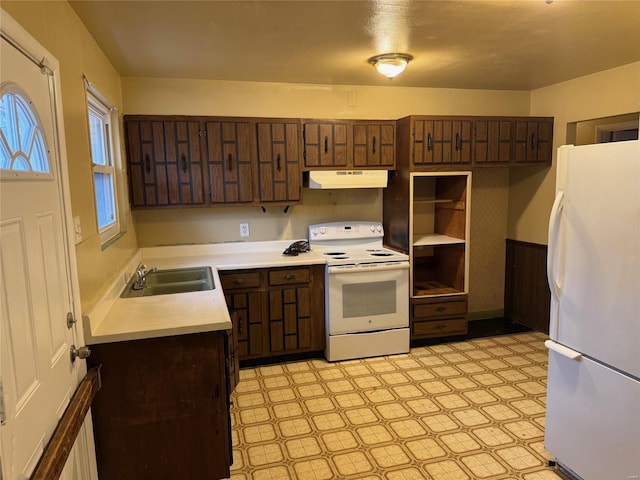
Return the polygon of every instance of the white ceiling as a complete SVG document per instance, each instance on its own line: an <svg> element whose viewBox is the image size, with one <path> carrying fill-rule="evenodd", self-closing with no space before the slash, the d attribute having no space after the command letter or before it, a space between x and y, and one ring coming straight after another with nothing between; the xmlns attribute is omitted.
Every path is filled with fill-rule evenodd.
<svg viewBox="0 0 640 480"><path fill-rule="evenodd" d="M588 0L464 0L275 1L185 1L71 0L70 4L122 76L161 77L297 83L530 90L640 60L640 1ZM394 51L408 53L415 57L403 74L391 81L378 74L366 61L370 56Z"/></svg>

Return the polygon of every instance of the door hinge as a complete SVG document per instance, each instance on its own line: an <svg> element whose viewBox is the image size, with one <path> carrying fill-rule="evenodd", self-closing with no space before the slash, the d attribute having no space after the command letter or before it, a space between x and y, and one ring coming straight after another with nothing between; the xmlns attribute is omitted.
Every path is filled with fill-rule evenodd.
<svg viewBox="0 0 640 480"><path fill-rule="evenodd" d="M4 398L3 385L3 381L1 377L0 378L0 425L3 425L2 426L6 424L6 414Z"/></svg>

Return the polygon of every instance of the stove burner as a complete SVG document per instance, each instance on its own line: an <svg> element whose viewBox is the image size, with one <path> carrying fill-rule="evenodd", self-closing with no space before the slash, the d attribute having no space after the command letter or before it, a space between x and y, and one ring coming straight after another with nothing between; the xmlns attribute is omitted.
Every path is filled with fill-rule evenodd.
<svg viewBox="0 0 640 480"><path fill-rule="evenodd" d="M371 253L372 256L385 257L389 256L393 256L393 254L391 253L378 251L378 252Z"/></svg>
<svg viewBox="0 0 640 480"><path fill-rule="evenodd" d="M335 256L330 257L335 260L349 259L348 258L350 257L343 255L339 255Z"/></svg>
<svg viewBox="0 0 640 480"><path fill-rule="evenodd" d="M345 252L325 252L324 255L328 256L345 255Z"/></svg>

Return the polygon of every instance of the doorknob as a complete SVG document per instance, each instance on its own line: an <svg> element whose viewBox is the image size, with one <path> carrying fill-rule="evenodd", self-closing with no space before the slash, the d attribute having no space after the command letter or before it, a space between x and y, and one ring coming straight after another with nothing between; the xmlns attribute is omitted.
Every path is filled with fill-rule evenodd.
<svg viewBox="0 0 640 480"><path fill-rule="evenodd" d="M70 350L70 357L72 362L74 362L76 358L84 359L88 358L91 354L91 350L87 346L83 346L78 348L77 349L75 345L71 345Z"/></svg>

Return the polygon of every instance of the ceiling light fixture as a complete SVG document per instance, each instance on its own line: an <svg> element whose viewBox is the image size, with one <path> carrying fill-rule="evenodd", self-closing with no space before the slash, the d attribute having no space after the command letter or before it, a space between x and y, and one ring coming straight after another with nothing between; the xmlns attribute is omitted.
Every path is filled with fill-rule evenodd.
<svg viewBox="0 0 640 480"><path fill-rule="evenodd" d="M372 57L367 61L374 66L378 72L390 79L392 79L404 71L409 61L413 59L412 55L401 53L389 53Z"/></svg>

